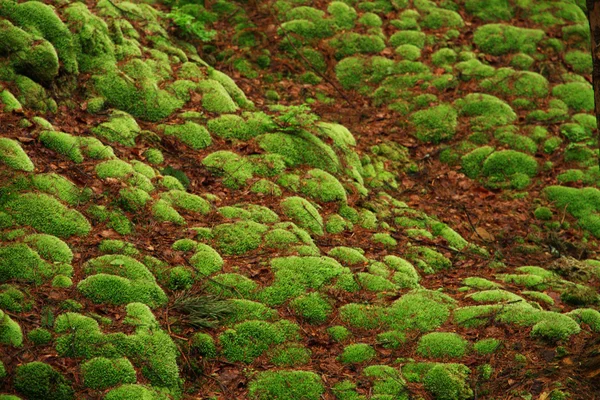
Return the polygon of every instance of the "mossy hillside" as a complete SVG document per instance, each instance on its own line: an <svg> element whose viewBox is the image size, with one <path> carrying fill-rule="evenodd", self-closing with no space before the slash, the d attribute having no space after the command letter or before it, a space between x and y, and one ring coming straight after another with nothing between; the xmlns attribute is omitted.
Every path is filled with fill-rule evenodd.
<svg viewBox="0 0 600 400"><path fill-rule="evenodd" d="M25 334L26 354L56 347L57 356L46 361L62 374L65 357L80 364L67 376L78 393L96 372L84 373L81 366L98 364L100 378L110 378L115 370L105 362L131 362L140 378L96 384L108 399L179 397L181 389L177 364L189 396L221 395L220 389L195 386L168 335L176 337L185 352L190 341L193 367L197 362L210 369L227 360L219 335L256 320L285 330L286 319L298 323L297 334L251 358L251 370L272 369L247 376L240 395L255 398L318 397L330 391L339 398L381 397L406 398L412 394L398 365L379 365L388 351L414 351L417 357L439 361L456 356L415 352L431 331L463 332L461 325L477 322L515 325L508 329L524 329L547 347L594 329L596 313L578 311L566 315L544 311L567 304L588 308L585 286L529 268L515 271L511 264L493 278L480 268L487 281L465 279L458 293L430 285L449 271L462 280L474 246L454 230L461 226L440 215L447 225L416 211L427 204L407 205L374 193L383 189L408 202L405 187L418 170L408 156L420 153L421 140L410 141L410 151L388 139L420 134L433 156L438 141L449 143L466 173L493 189L538 189L555 172L563 172L562 157L584 174L577 186L595 184L591 143L594 126L585 120L582 99L559 85L584 82L572 73L559 77L547 65L548 60L564 59L568 71L586 67L581 54L587 50L581 15L566 4L484 3L476 1L436 4L426 1L301 4L281 0L272 8L294 33L255 60L253 47L261 43L262 31L242 5L218 1L208 10L199 5L186 5L197 20L207 16L236 32L233 37L202 45L202 54L212 65L231 65L233 71L278 92L285 103L296 101L297 92L281 88L281 82L299 82L302 61L290 42L327 78L339 71L340 85L354 103L377 104L386 119L390 114L399 125L389 126L369 109L364 129L353 127L355 133L382 129L375 146L337 124L304 120L297 113L263 107L259 94L256 111L231 79L201 61L189 43L172 39L181 28L169 22L166 5L100 2L96 7L78 3L51 8L70 32L79 74L67 72L54 41L11 18L11 23L34 40L33 51L56 52L56 62L46 71L30 73L16 67L24 55L0 53L0 77L24 109L61 107L61 113L78 113L75 119L46 115L55 127L29 117L19 123L18 144L41 171L55 172L34 175L14 196L29 192L48 195L88 219L92 232L59 237L0 212L3 246L0 281L9 280L12 288L0 289L0 309L19 314L39 305L38 292L53 284L52 294L68 300L52 307L55 324L44 310L39 321L13 317ZM163 317L167 297L187 288L236 299L223 327L197 336L178 326L172 309ZM564 37L531 41L492 59L464 35L463 19L475 33L482 24L474 15L490 23L514 24L509 17L526 15L532 22L518 27L554 26ZM470 398L486 377L473 374L458 364L424 363L420 389L437 398ZM338 325L324 346L328 357L356 375L324 380L312 374L314 361L323 355L306 332L330 326ZM482 343L474 342L472 372L479 371L484 358L501 375L484 335ZM300 95L312 96L317 110L336 95L306 79ZM109 130L124 112L138 126L117 134ZM561 209L545 195L527 210L546 206L557 219ZM271 76L267 58L292 68ZM561 293L561 303L549 304L543 288ZM498 314L505 302L532 302ZM224 42L239 46L245 56L219 48ZM92 269L87 263L102 254L113 256ZM435 118L445 106L453 110L457 118ZM126 306L135 300L156 308L157 320L142 305ZM545 136L520 122L550 127ZM510 352L510 342L496 349L498 359ZM241 355L256 350L252 342L235 350ZM123 90L107 90L116 75ZM8 382L14 381L15 366L7 365ZM471 303L478 306L457 308L453 299ZM552 153L554 165L548 168L544 152ZM511 172L525 165L527 178ZM119 96L133 104L121 108ZM148 275L131 260L145 264ZM77 78L78 90L66 87ZM204 160L209 173L194 161ZM29 133L43 144L27 141ZM43 83L38 73L50 74Z"/></svg>

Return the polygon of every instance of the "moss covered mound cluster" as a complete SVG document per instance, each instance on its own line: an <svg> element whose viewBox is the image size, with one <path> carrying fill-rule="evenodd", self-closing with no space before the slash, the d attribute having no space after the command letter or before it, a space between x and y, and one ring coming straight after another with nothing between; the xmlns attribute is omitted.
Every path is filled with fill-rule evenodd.
<svg viewBox="0 0 600 400"><path fill-rule="evenodd" d="M310 399L410 399L419 396L442 400L501 397L507 375L522 383L509 395L532 399L531 387L553 400L589 393L589 379L567 357L600 331L600 264L593 249L600 237L600 180L588 50L589 32L582 1L385 0L316 2L289 0L249 3L220 0L204 4L185 1L0 1L0 399L39 399L176 400L189 398ZM457 214L454 204L466 198L520 221L500 227ZM576 252L558 239L567 231L590 249ZM540 361L550 358L564 370L551 374ZM530 223L519 216L530 209ZM450 212L432 208L443 202ZM523 258L510 258L516 248Z"/></svg>

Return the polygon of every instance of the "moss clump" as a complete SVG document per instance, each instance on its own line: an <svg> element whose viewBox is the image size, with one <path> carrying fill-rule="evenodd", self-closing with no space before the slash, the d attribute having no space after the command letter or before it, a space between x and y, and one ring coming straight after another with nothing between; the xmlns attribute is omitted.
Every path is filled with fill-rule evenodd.
<svg viewBox="0 0 600 400"><path fill-rule="evenodd" d="M549 93L549 81L543 76L534 72L524 71L515 71L511 68L502 68L497 70L493 77L481 81L480 86L487 91L495 93L500 93L505 95L516 96L527 98L540 98L547 97Z"/></svg>
<svg viewBox="0 0 600 400"><path fill-rule="evenodd" d="M588 230L596 237L600 237L600 218L597 214L600 209L600 190L593 188L587 188L579 189L560 186L549 186L543 190L548 199L554 203L558 209L566 210L576 218L580 226Z"/></svg>
<svg viewBox="0 0 600 400"><path fill-rule="evenodd" d="M168 125L164 126L164 133L168 136L173 136L190 147L195 150L203 149L211 145L212 140L207 129L201 125L189 121L179 125Z"/></svg>
<svg viewBox="0 0 600 400"><path fill-rule="evenodd" d="M227 330L219 336L223 355L231 362L236 362L240 361L249 363L264 353L275 345L280 345L286 342L297 338L297 326L286 320L278 322L272 323L264 321L248 321L237 324L231 329Z"/></svg>
<svg viewBox="0 0 600 400"><path fill-rule="evenodd" d="M317 324L325 322L332 310L332 308L328 300L320 294L316 292L315 292L302 296L295 299L290 303L290 306L295 313L310 323Z"/></svg>
<svg viewBox="0 0 600 400"><path fill-rule="evenodd" d="M319 400L325 391L321 380L319 376L313 372L307 371L266 371L258 374L256 378L251 381L249 385L249 398L257 400L266 400L273 399L290 400L294 399Z"/></svg>
<svg viewBox="0 0 600 400"><path fill-rule="evenodd" d="M473 347L476 352L483 355L492 354L500 347L501 343L499 340L492 338L488 339L484 339L479 341L475 343Z"/></svg>
<svg viewBox="0 0 600 400"><path fill-rule="evenodd" d="M167 395L152 388L136 384L126 384L112 390L105 395L104 400L128 400L132 399L149 400L169 400Z"/></svg>
<svg viewBox="0 0 600 400"><path fill-rule="evenodd" d="M291 367L308 364L310 361L311 351L308 349L300 345L289 345L284 347L278 347L270 352L270 362L277 366L284 366Z"/></svg>
<svg viewBox="0 0 600 400"><path fill-rule="evenodd" d="M221 114L226 113L233 113L239 109L238 105L233 100L228 92L222 84L215 80L211 79L208 79L201 82L198 86L203 95L202 104L207 111Z"/></svg>
<svg viewBox="0 0 600 400"><path fill-rule="evenodd" d="M513 52L533 53L536 49L537 43L543 39L545 34L542 30L521 28L509 25L499 24L489 24L478 27L474 34L473 41L483 52L493 55L501 55Z"/></svg>
<svg viewBox="0 0 600 400"><path fill-rule="evenodd" d="M42 232L60 237L68 237L74 235L78 235L83 236L90 232L91 226L85 217L75 210L69 209L62 204L53 197L44 194L28 193L18 195L10 196L7 202L3 204L2 209L10 215L17 223L30 226Z"/></svg>
<svg viewBox="0 0 600 400"><path fill-rule="evenodd" d="M331 202L336 201L345 202L347 198L345 189L344 188L337 178L325 171L318 169L312 169L307 172L307 176L300 179L300 191L304 194L317 200L325 202Z"/></svg>
<svg viewBox="0 0 600 400"><path fill-rule="evenodd" d="M439 358L461 358L466 354L468 342L459 335L454 333L444 332L434 332L422 336L418 343L417 352L424 357Z"/></svg>
<svg viewBox="0 0 600 400"><path fill-rule="evenodd" d="M163 163L164 161L164 157L162 153L159 149L153 148L148 148L143 154L147 161L151 164L155 165L159 165Z"/></svg>
<svg viewBox="0 0 600 400"><path fill-rule="evenodd" d="M547 221L552 219L553 215L552 211L547 207L537 207L534 213L536 219Z"/></svg>
<svg viewBox="0 0 600 400"><path fill-rule="evenodd" d="M81 365L81 373L86 387L98 390L102 390L122 384L130 384L136 382L136 373L130 361L126 358L122 358L110 359L102 357L98 357L90 360Z"/></svg>
<svg viewBox="0 0 600 400"><path fill-rule="evenodd" d="M309 202L303 198L294 196L295 197L288 197L281 202L281 206L284 214L301 227L306 229L315 234L320 235L324 234L323 227L323 219L315 207Z"/></svg>
<svg viewBox="0 0 600 400"><path fill-rule="evenodd" d="M9 346L18 347L22 345L23 339L23 335L20 327L18 323L13 320L4 312L0 309L0 344L9 345Z"/></svg>
<svg viewBox="0 0 600 400"><path fill-rule="evenodd" d="M353 32L347 32L345 33L341 33L337 35L328 42L329 46L336 49L335 57L339 59L355 54L378 53L385 48L385 42L379 35L364 35Z"/></svg>
<svg viewBox="0 0 600 400"><path fill-rule="evenodd" d="M205 215L209 213L211 209L209 202L199 196L180 190L170 190L169 192L161 194L161 198L173 206L177 208L192 212L203 214Z"/></svg>
<svg viewBox="0 0 600 400"><path fill-rule="evenodd" d="M260 245L262 241L262 235L268 230L267 226L251 221L240 221L230 224L223 224L216 226L213 230L213 234L217 247L225 254L243 254L249 251L257 249Z"/></svg>
<svg viewBox="0 0 600 400"><path fill-rule="evenodd" d="M368 260L363 254L362 249L357 249L343 246L339 246L332 249L328 252L328 256L332 257L336 259L342 263L348 265L365 264Z"/></svg>
<svg viewBox="0 0 600 400"><path fill-rule="evenodd" d="M517 119L517 115L507 103L500 99L491 95L476 93L470 93L463 98L455 101L454 104L459 110L459 115L470 117L471 126L477 130L487 130L494 127L507 125L513 122Z"/></svg>
<svg viewBox="0 0 600 400"><path fill-rule="evenodd" d="M52 341L52 334L47 330L43 328L36 328L29 332L27 335L28 340L32 342L35 346L46 345Z"/></svg>
<svg viewBox="0 0 600 400"><path fill-rule="evenodd" d="M34 165L17 141L6 138L0 138L0 161L12 168L18 170L29 172L34 171Z"/></svg>
<svg viewBox="0 0 600 400"><path fill-rule="evenodd" d="M186 223L185 219L173 208L169 202L161 199L154 203L152 210L152 214L154 218L160 222L171 222L175 224L182 225Z"/></svg>
<svg viewBox="0 0 600 400"><path fill-rule="evenodd" d="M125 112L119 111L113 111L109 120L91 129L94 134L102 137L112 142L116 142L126 146L135 146L135 138L139 135L141 130L135 119Z"/></svg>
<svg viewBox="0 0 600 400"><path fill-rule="evenodd" d="M190 348L199 355L203 357L209 358L213 358L217 355L217 351L215 343L213 337L205 333L195 333L192 337L190 344Z"/></svg>
<svg viewBox="0 0 600 400"><path fill-rule="evenodd" d="M327 328L327 331L331 338L333 340L337 342L343 342L352 337L352 333L345 327L343 326L338 325Z"/></svg>
<svg viewBox="0 0 600 400"><path fill-rule="evenodd" d="M570 65L573 70L574 71L579 74L592 74L593 65L592 58L589 52L585 52L577 50L573 50L566 53L564 57L567 64Z"/></svg>
<svg viewBox="0 0 600 400"><path fill-rule="evenodd" d="M370 345L362 343L358 343L356 344L349 345L344 348L343 352L339 357L341 362L348 364L353 363L351 364L367 362L372 359L376 356L376 352Z"/></svg>
<svg viewBox="0 0 600 400"><path fill-rule="evenodd" d="M182 106L184 102L178 99L165 90L158 89L155 76L150 72L150 76L140 77L135 79L125 73L109 72L105 74L93 76L96 90L106 99L107 103L116 108L124 111L136 117L151 121L158 121L167 117Z"/></svg>
<svg viewBox="0 0 600 400"><path fill-rule="evenodd" d="M470 373L469 368L461 364L435 364L426 374L423 380L425 388L434 395L436 399L445 400L466 400L472 398L473 392L469 385L467 380Z"/></svg>
<svg viewBox="0 0 600 400"><path fill-rule="evenodd" d="M484 21L497 21L499 20L508 21L514 16L514 7L508 2L504 0L467 0L465 3L465 10L469 13L479 18Z"/></svg>
<svg viewBox="0 0 600 400"><path fill-rule="evenodd" d="M52 262L71 263L73 257L73 253L66 243L54 236L43 234L32 234L23 238L23 241L28 244L41 256L45 259Z"/></svg>
<svg viewBox="0 0 600 400"><path fill-rule="evenodd" d="M411 115L410 120L415 128L415 135L420 141L438 143L441 141L452 138L455 132L457 125L457 112L451 105L440 105L435 107L424 110L418 111Z"/></svg>
<svg viewBox="0 0 600 400"><path fill-rule="evenodd" d="M245 185L248 180L253 177L254 169L249 160L233 152L223 150L212 153L203 159L202 163L213 173L216 175L225 175L223 182L225 186L235 189Z"/></svg>
<svg viewBox="0 0 600 400"><path fill-rule="evenodd" d="M330 173L334 173L340 171L340 162L338 157L332 148L314 135L304 130L300 130L292 134L284 133L271 133L259 136L256 139L262 149L270 153L280 154L288 166L293 167L301 165L307 165L316 168L322 169Z"/></svg>
<svg viewBox="0 0 600 400"><path fill-rule="evenodd" d="M257 112L253 113L248 112L243 114L244 117L232 114L223 115L217 118L212 119L208 121L207 126L211 133L227 140L241 140L245 141L262 134L269 132L275 128L271 118L267 114Z"/></svg>
<svg viewBox="0 0 600 400"><path fill-rule="evenodd" d="M74 393L64 376L47 364L40 362L31 362L17 367L14 380L14 387L29 399L69 400L73 398Z"/></svg>
<svg viewBox="0 0 600 400"><path fill-rule="evenodd" d="M140 302L155 307L164 304L167 299L162 289L156 284L154 276L145 265L130 257L123 255L105 255L89 260L84 266L85 273L92 275L79 282L78 289L87 297L97 303L105 303L119 305L135 302Z"/></svg>
<svg viewBox="0 0 600 400"><path fill-rule="evenodd" d="M271 286L267 287L261 292L259 297L267 304L272 305L278 305L290 298L296 297L304 294L307 289L319 289L325 284L330 282L336 277L345 272L350 272L333 259L326 257L305 256L307 257L292 256L277 258L271 260L271 267L275 274L275 280Z"/></svg>
<svg viewBox="0 0 600 400"><path fill-rule="evenodd" d="M448 296L438 292L418 289L409 292L393 303L386 311L386 315L384 321L390 328L401 330L410 330L414 329L424 332L431 331L439 327L449 318L451 309L454 308L455 301Z"/></svg>
<svg viewBox="0 0 600 400"><path fill-rule="evenodd" d="M567 104L568 107L575 111L593 111L594 105L593 88L589 83L577 82L570 82L554 86L552 90L552 95L563 101Z"/></svg>
<svg viewBox="0 0 600 400"><path fill-rule="evenodd" d="M537 162L532 156L513 150L504 150L491 153L484 161L482 170L482 174L490 179L501 180L509 179L513 182L521 177L525 178L528 184L530 178L537 174L538 167Z"/></svg>
<svg viewBox="0 0 600 400"><path fill-rule="evenodd" d="M409 30L395 32L390 38L389 43L392 47L396 47L407 44L413 45L420 49L424 48L426 38L426 34L422 32Z"/></svg>

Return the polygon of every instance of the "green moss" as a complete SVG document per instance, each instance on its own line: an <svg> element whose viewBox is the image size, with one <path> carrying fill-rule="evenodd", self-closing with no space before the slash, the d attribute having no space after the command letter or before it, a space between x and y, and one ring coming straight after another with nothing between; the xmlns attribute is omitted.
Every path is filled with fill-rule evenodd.
<svg viewBox="0 0 600 400"><path fill-rule="evenodd" d="M581 330L579 324L572 319L562 314L554 313L545 313L545 318L535 324L532 329L531 334L532 337L540 337L549 341L567 340L572 335L579 333Z"/></svg>
<svg viewBox="0 0 600 400"><path fill-rule="evenodd" d="M386 256L384 259L385 263L392 269L396 272L394 272L393 280L399 287L404 288L415 288L419 286L420 277L414 266L407 261L399 257L395 256Z"/></svg>
<svg viewBox="0 0 600 400"><path fill-rule="evenodd" d="M204 158L202 162L209 170L217 175L224 175L223 183L228 187L235 189L245 185L248 180L253 176L254 170L252 165L247 158L245 158L233 152L223 150L212 153Z"/></svg>
<svg viewBox="0 0 600 400"><path fill-rule="evenodd" d="M339 201L344 202L346 201L346 191L340 182L332 175L320 169L312 169L307 172L307 176L300 181L300 191L304 194L317 200L325 202Z"/></svg>
<svg viewBox="0 0 600 400"><path fill-rule="evenodd" d="M14 387L21 393L30 399L68 400L73 398L74 394L73 390L64 376L49 365L38 361L21 365L17 367L14 379Z"/></svg>
<svg viewBox="0 0 600 400"><path fill-rule="evenodd" d="M315 234L319 235L323 235L323 219L315 207L309 202L303 198L294 196L295 197L288 197L281 202L281 206L284 214L299 226L306 229Z"/></svg>
<svg viewBox="0 0 600 400"><path fill-rule="evenodd" d="M212 358L216 357L217 353L216 346L213 339L209 334L203 333L195 333L192 337L190 343L190 347L201 356L207 358Z"/></svg>
<svg viewBox="0 0 600 400"><path fill-rule="evenodd" d="M483 355L486 355L494 353L500 347L501 343L498 339L490 338L488 339L483 339L474 344L473 347L476 352Z"/></svg>
<svg viewBox="0 0 600 400"><path fill-rule="evenodd" d="M81 365L81 371L85 387L93 389L102 390L122 384L131 384L136 382L136 373L130 361L126 358L122 358L110 359L102 357L98 357L90 360Z"/></svg>
<svg viewBox="0 0 600 400"><path fill-rule="evenodd" d="M274 133L262 135L256 138L262 150L272 153L280 154L288 166L293 167L305 164L314 168L319 168L331 173L337 172L340 168L340 162L336 154L331 147L326 144L314 135L305 131L299 131L292 134L284 133Z"/></svg>
<svg viewBox="0 0 600 400"><path fill-rule="evenodd" d="M16 286L8 284L0 285L0 309L18 313L25 311L30 311L33 305L32 301L20 290Z"/></svg>
<svg viewBox="0 0 600 400"><path fill-rule="evenodd" d="M410 120L415 128L415 135L420 141L438 143L443 140L450 139L453 137L457 126L457 113L453 107L449 105L441 105L425 110L418 111L411 115Z"/></svg>
<svg viewBox="0 0 600 400"><path fill-rule="evenodd" d="M243 254L249 251L257 249L261 245L263 235L268 229L265 225L250 221L239 221L231 224L222 224L217 226L213 229L213 233L217 247L225 254Z"/></svg>
<svg viewBox="0 0 600 400"><path fill-rule="evenodd" d="M289 345L284 347L277 347L270 352L270 362L277 366L282 366L293 367L308 364L310 361L311 351L308 349L300 345Z"/></svg>
<svg viewBox="0 0 600 400"><path fill-rule="evenodd" d="M53 197L44 194L24 193L24 194L9 196L8 201L2 205L2 209L10 215L17 223L30 226L42 232L63 238L75 235L83 236L88 234L92 228L86 218L77 211L66 207Z"/></svg>
<svg viewBox="0 0 600 400"><path fill-rule="evenodd" d="M424 273L429 274L439 271L452 268L452 262L442 254L428 247L422 246L411 246L405 255L412 262L424 272Z"/></svg>
<svg viewBox="0 0 600 400"><path fill-rule="evenodd" d="M514 6L509 2L505 0L465 0L465 10L469 13L479 18L484 21L497 21L499 20L508 21L514 16Z"/></svg>
<svg viewBox="0 0 600 400"><path fill-rule="evenodd" d="M112 142L116 142L125 146L135 146L135 141L141 130L135 119L125 112L115 110L111 114L109 120L91 129L94 134L102 137Z"/></svg>
<svg viewBox="0 0 600 400"><path fill-rule="evenodd" d="M385 42L379 35L364 35L353 32L347 32L345 33L341 33L337 35L328 42L329 46L336 49L335 56L338 60L348 56L356 54L373 53L378 53L385 48Z"/></svg>
<svg viewBox="0 0 600 400"><path fill-rule="evenodd" d="M195 150L203 149L211 145L212 141L209 133L206 128L193 122L188 121L180 125L168 125L164 126L164 134L170 136L174 136L181 141Z"/></svg>
<svg viewBox="0 0 600 400"><path fill-rule="evenodd" d="M232 113L238 110L239 108L223 85L216 80L212 79L208 79L199 83L198 86L203 95L202 104L207 111L221 114L224 113Z"/></svg>
<svg viewBox="0 0 600 400"><path fill-rule="evenodd" d="M481 81L480 86L487 91L494 93L500 93L506 95L516 96L528 98L543 98L548 96L549 92L549 82L545 77L535 72L523 71L515 71L511 68L501 68L496 71L493 77Z"/></svg>
<svg viewBox="0 0 600 400"><path fill-rule="evenodd" d="M469 368L461 364L435 364L426 374L423 381L424 387L438 399L443 400L466 400L472 398L473 392L468 383L468 376L470 372Z"/></svg>
<svg viewBox="0 0 600 400"><path fill-rule="evenodd" d="M388 248L392 248L396 247L398 243L390 234L384 233L376 233L372 235L371 240L372 242L377 243L384 245L384 247Z"/></svg>
<svg viewBox="0 0 600 400"><path fill-rule="evenodd" d="M236 298L240 297L243 298L251 298L258 287L258 284L252 280L244 276L233 273L228 273L224 274L219 274L214 276L206 285L206 289L211 293L225 297Z"/></svg>
<svg viewBox="0 0 600 400"><path fill-rule="evenodd" d="M71 278L67 276L63 275L56 275L52 281L52 287L59 288L68 288L72 286L73 282Z"/></svg>
<svg viewBox="0 0 600 400"><path fill-rule="evenodd" d="M584 323L588 325L593 332L600 332L600 313L596 310L589 308L583 308L579 309L576 309L566 314L572 318L579 323Z"/></svg>
<svg viewBox="0 0 600 400"><path fill-rule="evenodd" d="M54 236L43 234L33 234L27 236L23 239L25 243L27 243L41 256L45 259L52 262L60 262L70 264L73 258L73 254L72 252L66 243Z"/></svg>
<svg viewBox="0 0 600 400"><path fill-rule="evenodd" d="M377 340L378 344L379 344L385 348L390 349L397 349L406 343L407 339L405 334L400 331L393 330L391 331L387 331L377 335Z"/></svg>
<svg viewBox="0 0 600 400"><path fill-rule="evenodd" d="M9 113L14 111L18 111L22 110L22 105L12 93L6 89L0 91L0 105L4 105L0 109L1 110L6 113ZM0 75L1 77L1 72Z"/></svg>
<svg viewBox="0 0 600 400"><path fill-rule="evenodd" d="M271 323L264 321L249 321L236 324L232 329L228 329L219 336L219 341L222 347L222 354L231 362L241 362L249 363L267 351L273 346L282 344L287 341L296 339L297 335L297 326L289 321L284 320L280 322Z"/></svg>
<svg viewBox="0 0 600 400"><path fill-rule="evenodd" d="M153 148L148 148L143 154L147 161L151 164L155 165L159 165L163 163L164 161L164 157L162 153L159 149Z"/></svg>
<svg viewBox="0 0 600 400"><path fill-rule="evenodd" d="M537 43L543 39L545 35L542 30L521 28L509 25L499 24L487 24L477 28L473 37L473 41L483 52L494 55L501 55L513 52L533 53L536 49Z"/></svg>
<svg viewBox="0 0 600 400"><path fill-rule="evenodd" d="M375 28L382 27L383 23L380 17L376 14L371 12L367 12L367 13L362 14L360 18L358 19L358 23L368 27Z"/></svg>
<svg viewBox="0 0 600 400"><path fill-rule="evenodd" d="M317 324L325 322L332 310L332 307L329 301L320 294L315 292L299 297L290 302L290 306L295 313L310 323Z"/></svg>
<svg viewBox="0 0 600 400"><path fill-rule="evenodd" d="M16 347L21 347L23 340L23 336L21 328L19 324L9 317L10 316L1 310L0 311L0 344Z"/></svg>
<svg viewBox="0 0 600 400"><path fill-rule="evenodd" d="M29 172L34 171L34 165L17 141L6 138L0 138L0 162L1 162L14 169Z"/></svg>
<svg viewBox="0 0 600 400"><path fill-rule="evenodd" d="M427 12L424 18L422 19L421 24L423 27L431 29L452 28L460 28L464 26L464 22L460 14L455 11L441 8L430 8Z"/></svg>
<svg viewBox="0 0 600 400"><path fill-rule="evenodd" d="M517 116L510 106L505 102L494 96L476 93L471 93L460 99L456 100L454 104L459 110L460 116L466 116L471 118L471 126L479 130L485 130L497 126L508 125L516 120Z"/></svg>
<svg viewBox="0 0 600 400"><path fill-rule="evenodd" d="M330 335L331 339L337 342L343 342L352 337L352 333L345 327L343 326L338 325L327 328L327 333Z"/></svg>
<svg viewBox="0 0 600 400"><path fill-rule="evenodd" d="M274 129L273 123L270 117L265 113L243 113L245 118L233 114L223 115L208 122L207 126L211 133L228 140L248 140L254 137L268 132Z"/></svg>
<svg viewBox="0 0 600 400"><path fill-rule="evenodd" d="M567 64L570 65L573 70L574 71L579 74L591 74L593 69L592 58L589 52L585 52L577 50L573 50L566 53L564 57Z"/></svg>
<svg viewBox="0 0 600 400"><path fill-rule="evenodd" d="M156 283L153 275L143 264L130 257L122 255L105 255L89 260L84 266L86 273L92 275L79 282L78 289L87 297L97 303L106 303L118 305L134 302L141 302L153 307L164 304L166 300L166 295Z"/></svg>
<svg viewBox="0 0 600 400"><path fill-rule="evenodd" d="M593 90L590 84L579 82L570 82L554 86L552 90L552 95L563 101L567 104L568 107L575 111L592 111L594 108L594 103Z"/></svg>
<svg viewBox="0 0 600 400"><path fill-rule="evenodd" d="M160 222L171 222L180 225L184 225L186 222L184 218L173 208L169 202L162 199L157 200L152 207L152 214L155 219Z"/></svg>
<svg viewBox="0 0 600 400"><path fill-rule="evenodd" d="M206 200L199 196L179 190L171 190L168 192L161 194L161 198L173 206L180 209L205 215L209 213L211 209L210 204Z"/></svg>
<svg viewBox="0 0 600 400"><path fill-rule="evenodd" d="M157 87L154 75L150 72L150 76L140 76L139 79L134 79L126 74L114 72L108 72L107 74L93 76L96 90L106 99L107 103L116 108L124 111L136 117L151 121L157 121L167 117L182 106L183 102L172 95L168 92Z"/></svg>
<svg viewBox="0 0 600 400"><path fill-rule="evenodd" d="M407 30L395 32L389 39L389 44L393 47L397 47L401 45L407 44L414 45L420 49L424 48L426 36L425 33L417 31Z"/></svg>
<svg viewBox="0 0 600 400"><path fill-rule="evenodd" d="M269 371L261 372L249 383L249 395L250 399L263 400L273 399L290 400L301 398L307 400L319 400L325 391L321 380L319 376L313 372L307 371L286 371Z"/></svg>
<svg viewBox="0 0 600 400"><path fill-rule="evenodd" d="M447 296L439 292L423 290L414 290L404 295L390 306L386 312L385 322L389 327L399 330L410 330L414 329L424 332L431 331L442 325L450 317L450 311L454 306L454 300Z"/></svg>
<svg viewBox="0 0 600 400"><path fill-rule="evenodd" d="M457 59L457 55L455 51L449 48L442 48L431 55L431 61L433 65L440 66L451 65L455 63Z"/></svg>
<svg viewBox="0 0 600 400"><path fill-rule="evenodd" d="M455 333L445 332L434 332L422 336L418 344L417 353L425 357L434 358L462 358L467 353L468 347L467 348L468 342L459 335Z"/></svg>
<svg viewBox="0 0 600 400"><path fill-rule="evenodd" d="M27 335L28 340L32 342L36 346L46 345L52 341L52 334L47 330L43 328L37 328L30 331Z"/></svg>
<svg viewBox="0 0 600 400"><path fill-rule="evenodd" d="M600 219L596 214L600 208L600 191L594 188L587 188L579 189L560 186L549 186L544 189L544 192L550 201L554 202L558 209L566 210L577 219L581 227L588 230L596 237L600 237Z"/></svg>
<svg viewBox="0 0 600 400"><path fill-rule="evenodd" d="M526 54L521 53L517 53L511 58L510 65L511 67L522 70L528 70L532 67L535 62L535 59L530 56Z"/></svg>
<svg viewBox="0 0 600 400"><path fill-rule="evenodd" d="M136 384L125 384L108 392L104 398L106 400L128 400L132 399L149 400L168 400L169 396L156 390L151 387L148 387Z"/></svg>
<svg viewBox="0 0 600 400"><path fill-rule="evenodd" d="M376 356L376 352L370 345L362 343L359 343L346 346L343 351L339 358L342 363L350 364L361 363L369 361Z"/></svg>
<svg viewBox="0 0 600 400"><path fill-rule="evenodd" d="M278 305L290 298L296 297L304 294L307 289L319 289L324 285L331 282L333 279L348 270L340 265L337 261L327 257L306 256L306 257L291 256L287 257L275 258L271 260L271 268L275 275L275 279L272 285L263 289L259 296L266 304L273 305Z"/></svg>

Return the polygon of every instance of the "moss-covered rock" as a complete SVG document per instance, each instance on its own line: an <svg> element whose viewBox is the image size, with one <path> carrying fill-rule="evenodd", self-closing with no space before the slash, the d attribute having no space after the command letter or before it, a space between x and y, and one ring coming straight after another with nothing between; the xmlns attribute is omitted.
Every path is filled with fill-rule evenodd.
<svg viewBox="0 0 600 400"><path fill-rule="evenodd" d="M70 400L74 398L74 392L64 376L49 365L41 362L36 361L21 365L16 369L14 381L14 387L21 393L30 399Z"/></svg>
<svg viewBox="0 0 600 400"><path fill-rule="evenodd" d="M34 165L17 141L7 138L0 138L0 161L2 162L11 168L18 170L29 172L34 171Z"/></svg>

